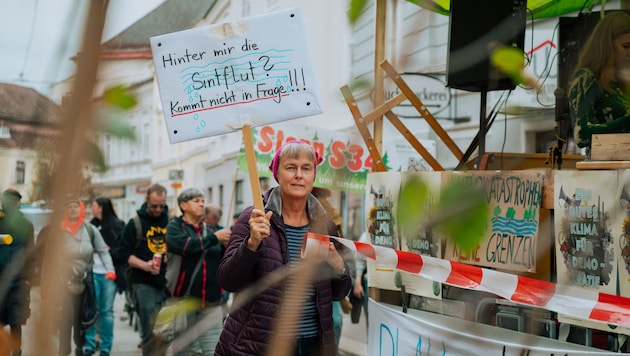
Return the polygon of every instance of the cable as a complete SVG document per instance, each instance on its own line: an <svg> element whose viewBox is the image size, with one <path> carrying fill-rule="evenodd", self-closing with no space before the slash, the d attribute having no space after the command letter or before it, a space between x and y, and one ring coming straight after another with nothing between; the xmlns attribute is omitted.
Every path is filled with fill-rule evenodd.
<svg viewBox="0 0 630 356"><path fill-rule="evenodd" d="M19 75L20 79L20 82L23 83L24 72L29 55L32 42L37 15L38 4L38 0L35 0L34 13L32 17L31 27L29 37L29 39L27 43L26 51L22 65L22 68Z"/></svg>
<svg viewBox="0 0 630 356"><path fill-rule="evenodd" d="M509 90L511 91L508 91L507 95L504 101L503 100L504 112L504 137L501 150L501 161L500 166L503 171L504 168L504 154L505 146L507 139L507 111L506 106L507 108L507 102L513 90Z"/></svg>

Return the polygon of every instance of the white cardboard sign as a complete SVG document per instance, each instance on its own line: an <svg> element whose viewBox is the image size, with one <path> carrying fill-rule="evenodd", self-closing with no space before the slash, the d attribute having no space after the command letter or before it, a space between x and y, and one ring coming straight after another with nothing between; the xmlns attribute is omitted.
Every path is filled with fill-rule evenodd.
<svg viewBox="0 0 630 356"><path fill-rule="evenodd" d="M222 134L241 129L244 125L257 126L322 113L318 102L315 78L308 50L302 16L298 8L294 8L264 15L152 37L150 40L164 115L170 142L174 143Z"/></svg>

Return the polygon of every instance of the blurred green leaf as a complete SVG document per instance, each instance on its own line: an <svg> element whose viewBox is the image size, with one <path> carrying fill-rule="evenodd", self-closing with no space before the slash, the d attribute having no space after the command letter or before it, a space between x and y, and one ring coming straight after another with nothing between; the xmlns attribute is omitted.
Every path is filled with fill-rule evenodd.
<svg viewBox="0 0 630 356"><path fill-rule="evenodd" d="M426 209L425 205L428 192L428 187L422 180L416 177L413 177L405 183L400 192L397 207L397 222L401 232L408 236L419 230L426 214Z"/></svg>
<svg viewBox="0 0 630 356"><path fill-rule="evenodd" d="M157 316L157 321L159 324L163 324L174 318L181 313L191 313L200 310L200 302L195 298L184 298L171 302L173 303L168 304L168 307L163 307L160 312Z"/></svg>
<svg viewBox="0 0 630 356"><path fill-rule="evenodd" d="M88 140L85 146L87 151L86 152L86 158L90 163L94 165L94 168L98 171L103 172L107 170L107 165L103 154L99 147L94 143Z"/></svg>
<svg viewBox="0 0 630 356"><path fill-rule="evenodd" d="M128 124L122 110L111 107L102 107L96 112L97 124L96 129L101 132L109 134L115 137L124 139L135 140L136 136L135 132L132 126Z"/></svg>
<svg viewBox="0 0 630 356"><path fill-rule="evenodd" d="M525 64L523 50L509 46L501 46L492 52L491 57L491 63L502 72L510 76L516 84L521 84L526 83L523 73Z"/></svg>
<svg viewBox="0 0 630 356"><path fill-rule="evenodd" d="M136 98L132 95L128 89L122 86L116 86L111 88L107 89L103 95L103 101L116 107L123 109L129 109L134 107L138 104Z"/></svg>
<svg viewBox="0 0 630 356"><path fill-rule="evenodd" d="M470 252L475 249L483 237L486 229L486 224L489 219L489 208L484 192L480 189L463 180L454 180L443 186L437 208L437 215L440 217L436 227L445 236L453 241L457 247L464 251Z"/></svg>
<svg viewBox="0 0 630 356"><path fill-rule="evenodd" d="M348 12L348 17L351 24L354 24L359 17L365 6L367 2L367 0L351 0L350 3L350 8Z"/></svg>

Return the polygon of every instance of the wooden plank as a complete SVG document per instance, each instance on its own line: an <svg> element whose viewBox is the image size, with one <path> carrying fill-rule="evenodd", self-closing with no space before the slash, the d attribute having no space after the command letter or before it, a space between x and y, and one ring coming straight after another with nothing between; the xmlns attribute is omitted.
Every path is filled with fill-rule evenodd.
<svg viewBox="0 0 630 356"><path fill-rule="evenodd" d="M245 149L246 157L248 168L251 188L252 190L254 206L257 209L264 211L264 207L258 173L258 169L256 164L255 151L253 145L253 141L252 137L251 128L249 125L244 125L242 129L242 133Z"/></svg>
<svg viewBox="0 0 630 356"><path fill-rule="evenodd" d="M381 65L387 74L396 84L416 109L423 117L443 142L455 156L459 160L463 158L463 153L426 107L410 88L389 62L385 60L381 64Z"/></svg>
<svg viewBox="0 0 630 356"><path fill-rule="evenodd" d="M380 152L375 143L368 129L363 120L362 115L356 103L348 86L344 84L340 89L355 121L355 123L367 147L373 162L373 171L385 172L387 170L382 159Z"/></svg>
<svg viewBox="0 0 630 356"><path fill-rule="evenodd" d="M591 153L591 160L596 161L615 161L617 160L622 161L630 159L630 133L617 133L613 134L592 134Z"/></svg>
<svg viewBox="0 0 630 356"><path fill-rule="evenodd" d="M377 119L381 118L388 111L389 111L407 99L405 94L401 92L396 96L375 109L363 117L364 122L366 125L371 123Z"/></svg>
<svg viewBox="0 0 630 356"><path fill-rule="evenodd" d="M407 140L425 160L435 171L443 171L445 170L440 164L417 139L406 127L394 113L389 111L384 114L389 120Z"/></svg>
<svg viewBox="0 0 630 356"><path fill-rule="evenodd" d="M602 170L619 169L623 169L630 168L630 161L584 161L582 162L577 162L575 167L579 170Z"/></svg>

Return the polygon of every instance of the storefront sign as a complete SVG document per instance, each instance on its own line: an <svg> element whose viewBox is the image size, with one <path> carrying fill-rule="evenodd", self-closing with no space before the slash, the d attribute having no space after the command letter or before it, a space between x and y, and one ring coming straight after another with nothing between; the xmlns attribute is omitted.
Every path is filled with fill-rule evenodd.
<svg viewBox="0 0 630 356"><path fill-rule="evenodd" d="M446 87L444 82L439 79L429 75L418 73L406 73L401 75L402 78L415 94L434 116L438 114L449 106L451 97L449 89ZM422 118L421 114L415 108L408 99L392 109L392 112L401 118ZM385 100L391 99L401 93L400 89L391 79L386 78L384 85L385 91Z"/></svg>

